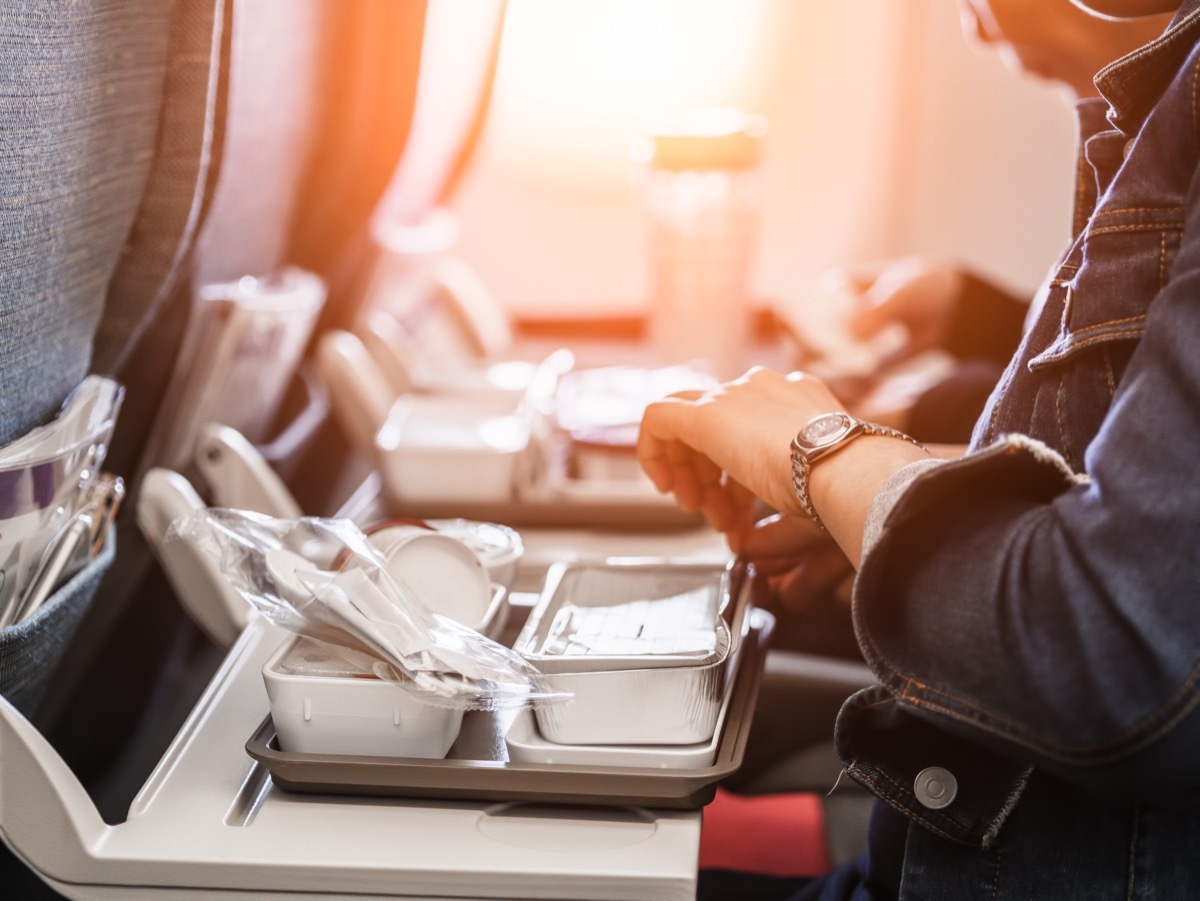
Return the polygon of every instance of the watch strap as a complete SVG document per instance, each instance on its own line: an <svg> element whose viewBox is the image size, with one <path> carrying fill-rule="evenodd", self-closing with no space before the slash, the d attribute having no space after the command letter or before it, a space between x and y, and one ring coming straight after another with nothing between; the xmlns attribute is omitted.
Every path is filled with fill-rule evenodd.
<svg viewBox="0 0 1200 901"><path fill-rule="evenodd" d="M812 503L809 488L809 481L812 465L815 460L839 449L858 437L869 435L896 438L923 448L921 442L903 432L890 427L849 417L855 427L834 444L820 449L820 453L811 457L797 439L807 426L801 429L791 446L792 478L794 495L805 514L810 517L823 532L827 529Z"/></svg>

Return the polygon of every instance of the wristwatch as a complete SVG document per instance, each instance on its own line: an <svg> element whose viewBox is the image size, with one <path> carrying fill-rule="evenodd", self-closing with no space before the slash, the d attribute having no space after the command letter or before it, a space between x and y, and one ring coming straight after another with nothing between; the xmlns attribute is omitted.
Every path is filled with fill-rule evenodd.
<svg viewBox="0 0 1200 901"><path fill-rule="evenodd" d="M919 446L920 442L900 431L884 426L860 420L843 411L818 415L807 422L796 435L791 444L791 457L794 492L798 502L806 514L824 531L824 525L814 507L809 494L809 478L812 466L816 461L833 453L861 435L874 435L898 438Z"/></svg>

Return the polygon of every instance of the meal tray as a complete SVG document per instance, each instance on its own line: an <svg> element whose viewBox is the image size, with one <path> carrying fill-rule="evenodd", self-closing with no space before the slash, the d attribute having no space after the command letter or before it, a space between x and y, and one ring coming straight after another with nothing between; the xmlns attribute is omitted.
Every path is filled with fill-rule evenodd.
<svg viewBox="0 0 1200 901"><path fill-rule="evenodd" d="M688 809L702 807L714 798L717 782L736 771L741 764L759 689L768 641L775 621L769 612L757 609L750 612L750 628L744 642L714 762L704 767L591 766L510 762L504 736L515 714L467 713L459 736L445 759L396 758L283 752L279 747L270 715L246 743L247 753L266 768L275 784L286 791L395 796L451 800L502 801Z"/></svg>
<svg viewBox="0 0 1200 901"><path fill-rule="evenodd" d="M383 505L390 515L427 519L462 518L504 523L513 527L582 527L642 533L696 528L705 522L700 514L683 512L669 497L624 497L610 492L608 496L580 498L565 490L536 498L521 497L519 504L512 499L500 501L416 501L384 495Z"/></svg>
<svg viewBox="0 0 1200 901"><path fill-rule="evenodd" d="M338 515L353 520L360 525L388 517L431 520L446 519L464 519L503 524L514 528L529 527L560 528L581 527L635 534L690 531L704 524L702 514L683 512L669 497L639 495L636 499L611 490L610 482L599 498L589 491L586 498L575 498L567 484L545 497L521 497L519 504L508 498L501 501L437 502L416 502L388 494L377 471L372 471L359 485L343 505Z"/></svg>

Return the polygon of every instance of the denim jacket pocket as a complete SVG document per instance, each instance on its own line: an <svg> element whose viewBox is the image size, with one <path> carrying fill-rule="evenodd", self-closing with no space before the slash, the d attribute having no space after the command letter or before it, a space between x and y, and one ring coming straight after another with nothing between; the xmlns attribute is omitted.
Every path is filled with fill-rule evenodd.
<svg viewBox="0 0 1200 901"><path fill-rule="evenodd" d="M1166 282L1181 241L1183 222L1180 209L1165 208L1150 210L1123 210L1096 214L1056 281L1052 282L1043 320L1036 326L1035 341L1027 347L1025 363L1029 421L1016 428L1045 441L1062 453L1074 469L1081 469L1090 438L1098 432L1134 352L1144 334L1149 306Z"/></svg>
<svg viewBox="0 0 1200 901"><path fill-rule="evenodd" d="M101 581L115 557L115 530L110 529L104 546L98 555L60 587L28 618L0 630L0 692L27 717L33 712L41 698L52 672L94 597Z"/></svg>
<svg viewBox="0 0 1200 901"><path fill-rule="evenodd" d="M1098 210L1081 241L1078 262L1064 268L1051 290L1064 293L1060 330L1052 342L1027 362L1031 372L1064 362L1089 349L1113 350L1141 339L1150 302L1168 280L1171 265L1180 245L1184 226L1183 208L1166 207L1149 209Z"/></svg>
<svg viewBox="0 0 1200 901"><path fill-rule="evenodd" d="M1059 336L1047 347L1028 361L1028 368L1032 373L1069 360L1074 356L1089 348L1105 349L1121 342L1135 342L1141 339L1145 326L1146 314L1139 314L1079 327L1073 329L1065 324ZM1072 287L1066 286L1067 296L1066 303L1069 310L1073 300ZM1117 379L1114 371L1114 384Z"/></svg>

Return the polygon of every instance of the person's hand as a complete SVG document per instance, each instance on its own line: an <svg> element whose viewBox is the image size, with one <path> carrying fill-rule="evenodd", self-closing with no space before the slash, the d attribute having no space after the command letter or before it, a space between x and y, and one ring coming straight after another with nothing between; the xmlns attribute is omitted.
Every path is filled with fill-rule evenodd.
<svg viewBox="0 0 1200 901"><path fill-rule="evenodd" d="M703 513L715 529L725 533L734 552L739 551L744 537L753 524L755 502L758 497L775 510L796 516L804 516L792 491L790 444L798 429L816 415L845 409L821 381L796 372L788 376L759 367L738 379L706 391L681 392L647 407L641 425L637 447L640 463L660 492L672 492L682 510Z"/></svg>
<svg viewBox="0 0 1200 901"><path fill-rule="evenodd" d="M948 357L930 362L918 369L902 368L897 372L882 374L867 390L847 399L847 405L853 415L865 420L906 432L912 431L910 424L913 410L922 397L931 389L953 374L955 365Z"/></svg>
<svg viewBox="0 0 1200 901"><path fill-rule="evenodd" d="M954 312L966 289L969 276L962 268L915 258L897 260L846 267L826 274L821 282L847 292L855 301L849 322L850 332L861 341L869 339L894 322L904 326L908 333L908 341L895 356L893 362L943 345Z"/></svg>
<svg viewBox="0 0 1200 901"><path fill-rule="evenodd" d="M831 598L846 605L850 603L855 571L849 560L828 534L821 531L806 517L800 518L784 514L776 514L759 521L744 535L740 552L742 558L754 564L759 575L765 577L770 588L770 608L779 612L801 612Z"/></svg>

